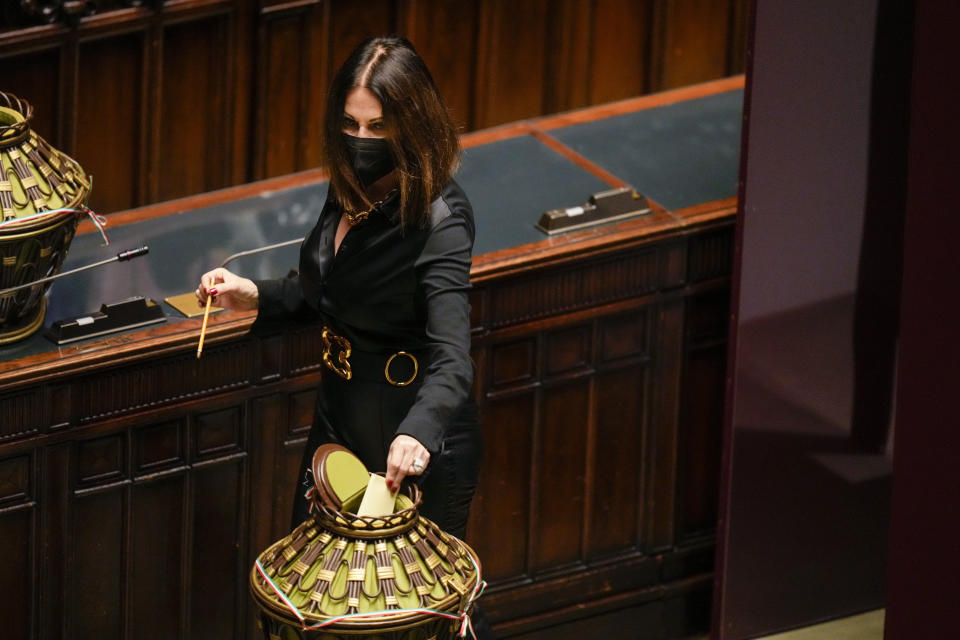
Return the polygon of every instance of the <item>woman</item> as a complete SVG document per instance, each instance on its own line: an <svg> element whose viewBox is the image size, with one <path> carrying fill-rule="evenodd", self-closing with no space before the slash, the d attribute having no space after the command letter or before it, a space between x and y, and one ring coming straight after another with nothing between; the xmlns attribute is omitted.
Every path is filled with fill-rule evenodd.
<svg viewBox="0 0 960 640"><path fill-rule="evenodd" d="M302 244L298 276L255 282L219 268L203 275L197 294L202 304L210 294L218 306L240 310L259 309L258 321L307 317L323 325L324 365L314 421L298 477L302 479L316 446L328 442L340 443L355 452L372 471L385 471L388 486L396 490L407 476L419 476L424 496L421 512L449 532L462 538L478 473L481 446L476 407L469 394L474 369L469 354L469 273L475 225L468 200L451 176L459 161L459 146L454 126L426 66L406 38L377 38L366 41L352 53L332 81L325 118L324 163L330 173L329 195L315 227ZM293 520L298 525L308 514L302 488L296 492Z"/></svg>

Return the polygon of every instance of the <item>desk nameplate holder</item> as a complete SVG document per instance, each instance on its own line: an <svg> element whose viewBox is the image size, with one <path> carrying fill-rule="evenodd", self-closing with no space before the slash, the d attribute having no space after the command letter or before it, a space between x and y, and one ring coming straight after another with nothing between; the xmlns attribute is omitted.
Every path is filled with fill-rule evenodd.
<svg viewBox="0 0 960 640"><path fill-rule="evenodd" d="M535 226L548 235L552 235L649 214L651 210L647 198L628 187L593 194L583 206L551 210L543 213Z"/></svg>
<svg viewBox="0 0 960 640"><path fill-rule="evenodd" d="M61 320L54 322L45 334L51 340L59 345L153 324L165 322L166 318L160 305L150 299L139 296L135 296L122 301L101 305L100 310L81 317Z"/></svg>

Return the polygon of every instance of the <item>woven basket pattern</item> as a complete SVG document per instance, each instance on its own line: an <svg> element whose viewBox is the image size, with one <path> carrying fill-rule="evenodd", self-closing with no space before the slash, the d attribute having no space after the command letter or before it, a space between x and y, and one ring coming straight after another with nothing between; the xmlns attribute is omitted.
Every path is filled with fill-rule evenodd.
<svg viewBox="0 0 960 640"><path fill-rule="evenodd" d="M261 621L266 637L326 639L359 634L408 640L450 637L460 623L413 610L422 609L461 615L481 577L473 550L418 514L419 491L412 486L403 500L406 508L386 517L361 517L317 504L314 515L262 553L257 559L266 577L255 567L251 574L251 586L255 599L268 616ZM305 632L301 628L345 615L384 611L376 618L340 620L323 629ZM296 607L305 622L297 620L289 605ZM274 590L281 590L286 602Z"/></svg>

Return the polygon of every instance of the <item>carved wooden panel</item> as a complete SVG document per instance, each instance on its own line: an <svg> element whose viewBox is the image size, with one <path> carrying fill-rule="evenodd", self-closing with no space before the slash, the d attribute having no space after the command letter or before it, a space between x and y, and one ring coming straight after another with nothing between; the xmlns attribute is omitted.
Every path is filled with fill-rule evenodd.
<svg viewBox="0 0 960 640"><path fill-rule="evenodd" d="M43 419L41 409L41 395L39 389L35 388L23 392L6 394L0 397L0 441L22 437L39 431Z"/></svg>
<svg viewBox="0 0 960 640"><path fill-rule="evenodd" d="M4 569L0 574L0 590L4 595L3 609L17 614L5 616L4 627L4 634L12 638L24 638L31 637L36 613L35 605L36 601L35 594L37 586L35 567L36 548L33 542L34 514L32 509L26 508L15 510L0 510L0 540L26 541L25 545L17 546L16 552L8 553L11 557L5 560Z"/></svg>
<svg viewBox="0 0 960 640"><path fill-rule="evenodd" d="M728 275L732 269L733 247L732 230L722 229L710 233L698 235L691 240L690 245L688 270L690 282L699 282Z"/></svg>
<svg viewBox="0 0 960 640"><path fill-rule="evenodd" d="M145 88L143 82L145 65L143 54L146 42L146 32L137 31L130 34L84 42L79 47L78 84L83 89L77 92L77 113L86 119L76 127L75 156L84 159L82 166L94 178L94 187L89 205L96 211L116 211L131 208L143 201L142 193L146 186L141 180L141 168L145 159L141 152L145 149L144 118Z"/></svg>
<svg viewBox="0 0 960 640"><path fill-rule="evenodd" d="M507 0L492 0L481 4L477 58L477 83L474 127L482 128L544 114L543 96L546 84L545 67L548 38L547 30L549 10L547 0L528 0L524 2L511 2Z"/></svg>
<svg viewBox="0 0 960 640"><path fill-rule="evenodd" d="M185 515L184 511L186 484L184 476L180 473L167 475L133 486L130 492L131 515L130 522L130 540L127 552L132 578L128 585L130 626L134 629L149 629L159 637L176 637L184 612L181 606L180 590L184 583L183 567L187 540L182 534Z"/></svg>
<svg viewBox="0 0 960 640"><path fill-rule="evenodd" d="M63 146L63 126L62 119L64 112L61 101L65 98L59 79L61 75L62 49L55 46L48 46L36 51L5 55L0 47L0 64L3 68L3 77L0 91L12 93L29 101L34 108L34 115L31 126L42 137L55 146Z"/></svg>
<svg viewBox="0 0 960 640"><path fill-rule="evenodd" d="M634 548L642 543L641 524L644 517L643 504L637 497L643 495L642 487L644 467L645 405L646 368L641 363L614 369L598 374L596 381L595 430L590 448L593 453L592 478L587 488L590 492L589 533L586 555L588 559L595 559Z"/></svg>
<svg viewBox="0 0 960 640"><path fill-rule="evenodd" d="M0 572L0 591L5 597L0 610L10 611L12 615L5 615L4 631L9 637L24 638L34 635L31 631L36 623L36 595L39 584L39 576L37 570L38 549L34 539L38 520L36 504L33 455L20 455L0 460L0 541L16 541L16 545L4 545L9 557L4 562L4 570Z"/></svg>
<svg viewBox="0 0 960 640"><path fill-rule="evenodd" d="M476 543L478 552L483 558L484 574L488 580L496 581L525 575L527 571L528 548L531 533L529 528L532 437L530 426L534 423L535 397L533 393L528 393L486 402L482 408L485 441L498 443L495 447L486 446L478 493L472 506L467 538Z"/></svg>
<svg viewBox="0 0 960 640"><path fill-rule="evenodd" d="M70 528L69 573L66 577L66 592L72 595L66 604L66 628L72 630L74 637L123 637L123 620L124 585L127 580L124 560L127 502L127 492L121 487L114 487L97 493L75 495L70 502Z"/></svg>
<svg viewBox="0 0 960 640"><path fill-rule="evenodd" d="M477 45L477 27L480 8L483 3L479 0L461 0L455 3L444 0L418 0L407 4L404 18L400 26L425 61L444 99L451 111L454 120L464 131L478 128L474 123L475 70Z"/></svg>
<svg viewBox="0 0 960 640"><path fill-rule="evenodd" d="M159 361L143 368L134 377L122 369L107 372L79 381L77 395L80 405L80 422L87 422L132 411L158 406L175 401L222 391L246 385L250 379L250 345L241 343L209 349L199 361L192 353ZM204 381L200 386L197 381Z"/></svg>
<svg viewBox="0 0 960 640"><path fill-rule="evenodd" d="M645 36L652 31L652 0L599 0L593 4L590 68L587 76L589 84L588 104L598 104L642 94L649 91L649 37Z"/></svg>
<svg viewBox="0 0 960 640"><path fill-rule="evenodd" d="M147 426L133 432L133 451L134 460L133 473L138 476L167 470L173 467L185 465L187 453L185 438L185 429L182 421L176 420L169 422Z"/></svg>
<svg viewBox="0 0 960 640"><path fill-rule="evenodd" d="M326 74L323 66L326 60L323 5L318 2L264 8L261 13L259 29L259 55L257 71L257 104L255 119L263 125L255 128L254 155L256 160L255 177L262 178L286 174L315 166L319 163L320 138L320 117L324 94L318 85L325 82Z"/></svg>
<svg viewBox="0 0 960 640"><path fill-rule="evenodd" d="M726 44L730 34L732 11L736 12L737 4L724 0L656 0L656 19L659 31L659 37L657 45L659 67L653 88L660 90L688 85L731 74L728 59L729 53Z"/></svg>
<svg viewBox="0 0 960 640"><path fill-rule="evenodd" d="M623 299L651 291L655 288L658 276L658 255L654 250L637 253L629 253L551 272L533 277L522 277L493 289L490 294L491 324L493 328L599 304Z"/></svg>
<svg viewBox="0 0 960 640"><path fill-rule="evenodd" d="M587 443L591 404L591 383L586 378L545 387L539 398L539 419L534 428L535 439L532 466L534 473L534 501L530 515L533 545L530 563L533 572L576 563L581 560L584 538L586 477L589 450Z"/></svg>
<svg viewBox="0 0 960 640"><path fill-rule="evenodd" d="M168 26L164 31L162 43L159 138L154 149L154 166L157 177L155 200L167 200L228 186L232 138L228 135L234 98L229 81L227 56L222 55L229 42L229 15L224 15Z"/></svg>

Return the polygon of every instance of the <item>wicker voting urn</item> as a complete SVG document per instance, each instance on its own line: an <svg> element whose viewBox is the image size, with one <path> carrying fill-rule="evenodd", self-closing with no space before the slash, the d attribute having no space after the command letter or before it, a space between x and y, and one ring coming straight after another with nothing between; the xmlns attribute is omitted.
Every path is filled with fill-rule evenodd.
<svg viewBox="0 0 960 640"><path fill-rule="evenodd" d="M417 513L421 498L419 489L411 484L397 496L396 513L384 516L359 516L354 511L362 495L342 479L352 473L325 462L327 452L322 446L314 458L312 470L316 486L311 489L312 516L258 556L250 577L252 593L261 610L260 623L264 640L328 640L363 637L384 640L439 640L473 635L468 616L474 601L483 591L479 561L471 547L440 530L437 525Z"/></svg>
<svg viewBox="0 0 960 640"><path fill-rule="evenodd" d="M0 92L0 215L0 291L55 274L59 271L73 237L90 190L90 181L80 166L66 155L56 150L30 129L29 122L32 117L32 108L27 102L9 94ZM50 285L45 283L7 293L0 293L0 344L12 342L29 336L42 326L46 309L45 293Z"/></svg>

